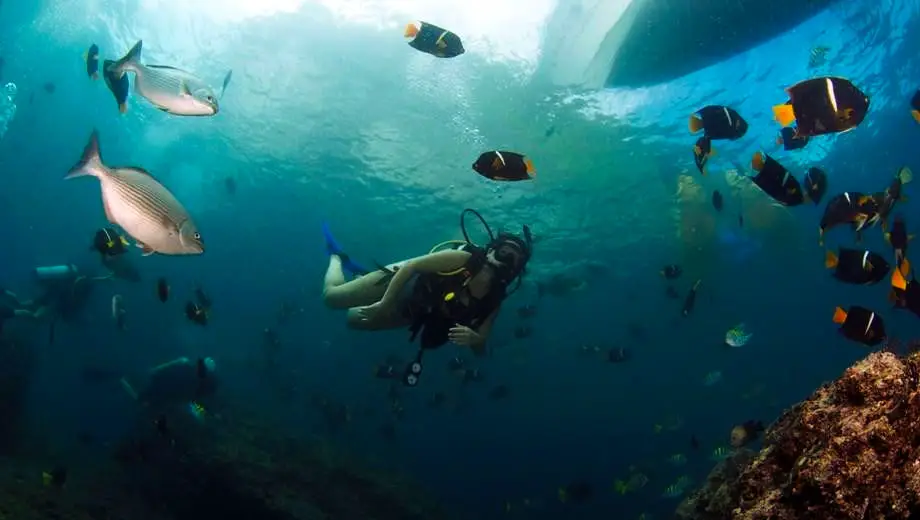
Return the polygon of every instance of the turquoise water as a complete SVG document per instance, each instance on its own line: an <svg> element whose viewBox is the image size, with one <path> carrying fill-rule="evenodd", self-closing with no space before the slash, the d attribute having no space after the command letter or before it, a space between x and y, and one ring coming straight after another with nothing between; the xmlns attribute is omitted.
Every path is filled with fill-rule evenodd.
<svg viewBox="0 0 920 520"><path fill-rule="evenodd" d="M777 209L726 169L749 165L752 152L764 148L797 174L816 164L830 173L829 195L845 190L880 191L900 164L919 169L912 151L918 130L907 105L920 80L916 55L919 1L843 1L787 33L719 64L657 87L589 92L553 86L539 73L540 18L553 12L547 1L532 9L514 45L501 26L516 9L500 3L484 21L471 4L447 3L442 16L431 6L379 2L336 12L332 3L231 3L198 7L166 1L100 2L3 3L0 39L9 100L3 107L7 129L0 141L2 284L26 296L35 290L29 273L34 266L73 263L90 273L102 269L87 247L93 231L105 224L96 181L62 181L95 126L108 163L142 165L169 186L192 212L209 246L203 257L137 257L144 281L99 286L81 321L59 325L54 345L43 346L29 416L65 452L79 430L115 440L134 414L121 392L83 382L76 367L103 366L130 374L180 355L218 358L228 397L267 411L306 436L325 432L313 400L318 393L362 411L334 438L345 446L413 474L450 505L476 518L506 517L505 502L522 518L635 518L645 512L664 519L678 503L660 495L683 474L700 483L711 466L710 451L726 443L730 426L751 418L767 422L867 351L838 337L831 319L835 305L861 304L882 312L891 335L911 339L918 331L913 315L888 310L885 287L841 287L824 270L815 232L821 208ZM319 297L326 257L319 226L327 220L349 253L363 263L395 261L423 253L440 241L460 238L457 215L466 207L478 208L493 226L514 230L526 222L539 238L523 289L509 300L491 339L492 357L477 362L487 381L465 387L439 368L458 352L449 346L434 354L421 387L400 393L407 412L391 443L378 434L388 414L387 384L370 376L373 365L391 354L412 355L405 331L369 334L345 330L343 314L325 309ZM145 60L190 68L217 85L229 68L235 73L217 118L172 118L131 97L129 113L120 116L102 83L86 80L80 53L93 41L107 58L122 53L139 37L145 40ZM782 88L818 73L849 77L872 98L871 113L857 131L819 139L800 152L777 152L771 106L784 100ZM731 105L751 124L746 137L734 143L716 142L709 175L702 179L693 167L686 117L710 103ZM407 47L400 36L406 20L426 17L463 35L468 53L457 60L437 60ZM533 158L539 174L535 182L495 184L474 174L468 165L488 149L516 149ZM167 276L179 299L196 284L206 286L217 304L209 328L193 327L180 312L155 300L153 283ZM685 266L677 287L682 295L696 277L704 280L693 317L680 318L680 302L666 298L658 269L672 262ZM263 328L275 326L282 301L304 310L278 329L283 345L275 372L261 369ZM536 283L561 273L586 281L585 287L566 296L537 298ZM593 483L596 497L587 504L559 504L556 488L580 478ZM635 357L620 366L578 353L580 344L629 347ZM640 492L620 497L610 488L633 464L649 476ZM516 308L529 303L539 308L530 339L515 339ZM117 292L125 297L130 328L122 335L111 325L109 300ZM721 349L724 332L741 321L754 336L743 349ZM818 44L830 47L826 66L807 70L809 51ZM425 402L438 389L448 393L448 408L430 411ZM707 202L712 188L726 195L726 210L717 216ZM498 383L511 387L511 398L493 403L485 394ZM865 237L867 248L888 251L876 229ZM672 454L685 453L689 464L677 469L667 461ZM834 231L826 243L846 246L850 235ZM724 377L717 385L704 386L704 376L717 369ZM239 185L233 196L223 188L227 176ZM691 434L702 442L698 452L688 447ZM737 213L746 214L746 227L737 229ZM913 207L900 207L911 223Z"/></svg>

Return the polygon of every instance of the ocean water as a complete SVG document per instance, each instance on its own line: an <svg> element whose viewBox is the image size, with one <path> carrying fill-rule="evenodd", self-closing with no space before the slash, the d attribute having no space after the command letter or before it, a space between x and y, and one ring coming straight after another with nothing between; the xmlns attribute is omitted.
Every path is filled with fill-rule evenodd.
<svg viewBox="0 0 920 520"><path fill-rule="evenodd" d="M554 8L553 0L483 2L238 0L219 2L62 0L6 3L0 6L1 114L0 284L26 296L34 293L33 267L73 263L89 274L104 272L88 246L93 232L105 224L97 181L62 180L96 127L107 163L142 165L168 186L192 213L209 247L202 257L134 257L144 280L99 284L79 321L57 325L55 344L37 340L39 364L29 399L29 418L62 453L74 452L79 431L115 441L136 413L120 390L82 380L82 367L103 367L130 375L177 356L214 356L221 368L225 396L267 413L306 437L325 434L352 451L414 476L452 508L471 518L667 518L679 502L661 495L681 475L702 483L732 425L752 418L768 422L868 351L840 337L831 319L835 306L863 305L881 312L893 337L915 338L919 329L913 315L888 309L885 287L842 287L823 268L824 251L816 243L821 207L777 208L745 179L753 152L765 149L798 175L815 165L829 172L830 192L881 190L901 164L920 170L914 151L919 130L908 105L920 82L916 49L920 41L920 0L841 1L801 25L748 51L674 81L648 88L587 91L554 86L540 75L541 30ZM344 313L325 309L319 295L327 259L320 226L327 221L350 255L363 263L392 262L427 252L435 243L460 238L459 213L466 207L478 209L494 228L516 230L527 223L538 239L527 277L495 325L489 358L471 361L483 371L485 382L464 386L439 366L461 352L450 345L426 357L430 366L420 387L400 392L406 418L391 420L387 382L372 378L372 367L390 355L412 356L406 331L363 333L346 330ZM215 118L179 118L160 113L133 95L123 116L102 83L86 79L81 53L94 41L106 58L120 55L142 37L145 61L191 69L217 86L230 68L234 76ZM814 75L840 75L854 80L873 100L867 120L852 133L816 139L801 152L778 152L770 107L785 100L782 88ZM749 121L749 132L738 142L718 141L705 178L694 169L686 117L705 104L729 104ZM469 52L456 60L438 60L410 49L400 35L407 20L426 19L460 33ZM469 166L482 151L515 149L533 158L539 174L534 182L497 184L476 175ZM680 317L680 300L668 299L659 269L674 262L685 268L675 287L682 295L697 277L703 282L693 316ZM178 306L198 283L207 289L216 303L209 327L194 327ZM318 395L345 404L356 412L346 428L329 434L314 404ZM581 290L538 299L536 284L561 274L585 281ZM559 503L556 488L581 479L594 485L594 498L585 504ZM634 358L621 365L579 352L582 344L629 348ZM614 480L628 477L632 465L650 477L642 491L621 496L612 490ZM532 337L516 339L517 306L537 305ZM741 321L754 336L742 349L723 349L724 332ZM266 366L263 330L276 328L283 344L273 366ZM121 334L110 322L110 298L124 296L128 328ZM171 282L176 300L165 306L155 299L154 282L161 275ZM809 52L819 44L830 48L825 66L808 70ZM425 403L436 390L448 394L448 407L433 411ZM510 398L492 402L486 393L498 383L511 387ZM877 228L865 235L867 248L888 252ZM828 235L827 246L849 245L853 237L839 229ZM285 302L303 311L278 326L277 312ZM726 195L726 208L717 214L708 202L713 188ZM395 440L379 435L381 424L395 423ZM688 465L676 469L667 458L686 453ZM704 386L706 373L722 371L719 384ZM913 201L898 208L913 223ZM234 195L223 186L229 176L238 184Z"/></svg>

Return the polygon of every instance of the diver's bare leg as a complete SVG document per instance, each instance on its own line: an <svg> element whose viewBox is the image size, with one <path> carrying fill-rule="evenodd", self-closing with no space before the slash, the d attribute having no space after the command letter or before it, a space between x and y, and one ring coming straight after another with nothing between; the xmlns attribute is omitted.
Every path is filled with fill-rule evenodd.
<svg viewBox="0 0 920 520"><path fill-rule="evenodd" d="M387 288L387 284L379 283L386 274L381 271L376 271L350 281L346 282L341 260L337 255L330 255L329 265L324 279L323 296L324 303L329 307L335 309L345 309L373 304L382 298Z"/></svg>

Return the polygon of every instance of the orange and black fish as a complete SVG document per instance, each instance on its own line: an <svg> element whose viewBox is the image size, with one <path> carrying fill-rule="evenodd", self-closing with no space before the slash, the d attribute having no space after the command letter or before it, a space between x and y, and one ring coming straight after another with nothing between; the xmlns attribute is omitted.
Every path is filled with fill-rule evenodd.
<svg viewBox="0 0 920 520"><path fill-rule="evenodd" d="M127 103L130 87L128 76L124 74L120 77L112 70L115 64L113 60L105 60L103 63L103 77L107 87L113 95L118 106L119 112L123 114L127 112Z"/></svg>
<svg viewBox="0 0 920 520"><path fill-rule="evenodd" d="M911 99L910 106L911 104L911 114L916 121L920 124L920 89L914 93Z"/></svg>
<svg viewBox="0 0 920 520"><path fill-rule="evenodd" d="M852 130L862 122L869 109L869 98L847 79L836 77L819 77L800 82L786 89L789 96L789 102L772 107L775 119L784 127L797 123L795 136L808 137Z"/></svg>
<svg viewBox="0 0 920 520"><path fill-rule="evenodd" d="M906 258L906 255L908 243L914 236L907 233L905 222L903 216L896 216L889 232L885 233L885 239L894 249L896 266L900 267Z"/></svg>
<svg viewBox="0 0 920 520"><path fill-rule="evenodd" d="M751 179L762 191L785 206L796 206L804 203L806 196L799 183L785 167L764 152L756 152L752 159L752 168L758 173Z"/></svg>
<svg viewBox="0 0 920 520"><path fill-rule="evenodd" d="M865 227L877 221L878 217L877 205L872 197L859 192L845 192L831 198L826 206L819 225L819 243L823 243L823 235L830 228L847 223L852 223L857 234Z"/></svg>
<svg viewBox="0 0 920 520"><path fill-rule="evenodd" d="M532 179L537 176L532 160L521 154L508 151L492 151L481 154L471 168L484 177L498 181L520 181Z"/></svg>
<svg viewBox="0 0 920 520"><path fill-rule="evenodd" d="M465 52L461 39L453 32L423 21L418 21L407 24L404 34L405 38L411 38L408 44L415 49L440 58L452 58L461 55Z"/></svg>
<svg viewBox="0 0 920 520"><path fill-rule="evenodd" d="M893 303L896 308L905 308L909 310L920 318L920 281L918 283L914 274L908 282L906 276L910 269L909 262L905 260L900 268L893 271L891 280L892 286L889 296L889 300Z"/></svg>
<svg viewBox="0 0 920 520"><path fill-rule="evenodd" d="M186 317L191 321L199 325L204 326L208 324L208 310L194 302L188 301L185 308Z"/></svg>
<svg viewBox="0 0 920 520"><path fill-rule="evenodd" d="M835 254L830 250L826 252L825 267L834 270L833 276L839 280L848 283L865 285L878 283L886 277L890 271L890 265L882 256L867 250L861 250L846 248L840 248L839 253Z"/></svg>
<svg viewBox="0 0 920 520"><path fill-rule="evenodd" d="M809 143L809 138L806 136L796 136L796 127L786 127L781 129L776 141L778 145L782 145L785 151L790 151L804 148Z"/></svg>
<svg viewBox="0 0 920 520"><path fill-rule="evenodd" d="M694 158L695 164L702 175L706 175L705 167L710 157L714 155L711 145L711 138L704 135L699 138L693 148Z"/></svg>
<svg viewBox="0 0 920 520"><path fill-rule="evenodd" d="M158 279L157 286L157 293L158 297L161 302L165 302L169 299L170 287L166 279L162 277Z"/></svg>
<svg viewBox="0 0 920 520"><path fill-rule="evenodd" d="M827 176L824 171L815 167L813 167L808 170L803 178L804 188L808 198L817 206L823 197L827 189Z"/></svg>
<svg viewBox="0 0 920 520"><path fill-rule="evenodd" d="M736 140L744 136L748 128L748 124L738 112L729 107L718 105L710 105L702 108L689 117L689 129L691 133L696 133L702 130L706 138L719 140Z"/></svg>
<svg viewBox="0 0 920 520"><path fill-rule="evenodd" d="M834 322L840 325L839 331L844 337L868 346L875 346L887 339L883 319L874 312L866 308L854 305L847 311L840 307L836 308L833 318Z"/></svg>
<svg viewBox="0 0 920 520"><path fill-rule="evenodd" d="M84 59L86 64L86 70L88 77L94 80L98 79L99 59L99 48L94 42L89 48L84 55Z"/></svg>
<svg viewBox="0 0 920 520"><path fill-rule="evenodd" d="M879 218L882 222L883 229L887 229L887 221L897 202L906 200L906 197L902 194L903 186L912 181L912 173L910 169L906 167L899 168L890 185L882 193L874 195L873 197L878 205L878 214Z"/></svg>

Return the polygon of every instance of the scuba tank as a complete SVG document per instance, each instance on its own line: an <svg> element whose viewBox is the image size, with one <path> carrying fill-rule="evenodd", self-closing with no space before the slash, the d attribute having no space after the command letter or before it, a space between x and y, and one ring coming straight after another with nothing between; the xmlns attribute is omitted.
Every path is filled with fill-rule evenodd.
<svg viewBox="0 0 920 520"><path fill-rule="evenodd" d="M36 267L34 270L34 274L39 281L57 281L71 279L75 278L78 274L78 270L76 266L72 264L66 264L64 265L48 266Z"/></svg>

